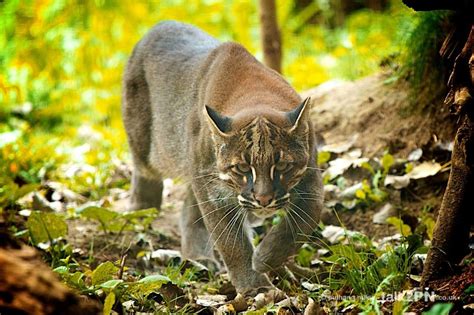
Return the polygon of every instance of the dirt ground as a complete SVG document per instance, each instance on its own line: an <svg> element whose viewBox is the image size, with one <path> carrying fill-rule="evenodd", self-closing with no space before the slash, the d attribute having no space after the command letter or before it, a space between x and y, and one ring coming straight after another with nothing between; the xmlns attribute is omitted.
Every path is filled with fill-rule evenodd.
<svg viewBox="0 0 474 315"><path fill-rule="evenodd" d="M329 81L317 87L300 93L303 98L311 97L312 110L311 115L319 141L319 146L351 143L352 148L361 149L364 157L371 158L382 155L385 150L399 158L405 158L415 149L423 149L423 159L435 159L444 164L450 161L450 154L442 151L440 147L446 147L453 141L456 128L456 120L450 114L442 99L434 99L428 104L416 103L406 83L401 80L394 83L389 72L385 72L366 77L356 81ZM446 172L429 183L422 182L408 188L404 196L392 195L390 201L397 203L402 215L406 213L414 217L425 204L433 208L436 215L440 204L448 173ZM341 212L339 216L345 226L349 229L361 231L374 238L392 235L395 231L392 227L385 225L373 225L372 218L378 209L374 208L354 213ZM334 219L328 218L334 224Z"/></svg>
<svg viewBox="0 0 474 315"><path fill-rule="evenodd" d="M400 81L390 84L391 78L389 73L379 73L353 82L335 81L329 81L317 87L301 93L302 97L311 97L312 103L312 119L315 126L316 132L320 134L326 143L336 143L350 139L354 139L354 146L363 149L364 155L370 157L388 148L391 154L405 155L414 149L426 147L436 142L452 141L455 131L455 119L449 115L448 108L442 104L442 99L437 100L430 104L415 103L406 83Z"/></svg>

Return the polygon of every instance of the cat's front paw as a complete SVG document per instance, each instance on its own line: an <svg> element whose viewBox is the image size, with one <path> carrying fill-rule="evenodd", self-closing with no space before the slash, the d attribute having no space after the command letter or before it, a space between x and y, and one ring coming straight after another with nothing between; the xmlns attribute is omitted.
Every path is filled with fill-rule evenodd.
<svg viewBox="0 0 474 315"><path fill-rule="evenodd" d="M286 298L286 296L284 292L276 288L274 288L265 292L259 293L257 294L253 300L253 304L255 308L257 310L262 308L270 304L274 304Z"/></svg>
<svg viewBox="0 0 474 315"><path fill-rule="evenodd" d="M256 310L260 309L269 304L274 304L286 298L286 295L280 290L272 286L273 287L267 287L249 290L247 295L243 295L239 293L231 302L233 307L236 312L242 312L248 310L248 308Z"/></svg>

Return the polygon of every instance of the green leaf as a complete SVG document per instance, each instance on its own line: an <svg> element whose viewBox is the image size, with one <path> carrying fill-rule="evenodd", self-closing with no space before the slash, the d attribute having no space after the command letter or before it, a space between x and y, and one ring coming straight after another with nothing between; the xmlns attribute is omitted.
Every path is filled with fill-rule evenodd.
<svg viewBox="0 0 474 315"><path fill-rule="evenodd" d="M472 284L467 288L465 289L464 293L469 294L470 294L474 293L474 284Z"/></svg>
<svg viewBox="0 0 474 315"><path fill-rule="evenodd" d="M65 266L60 266L52 270L55 272L61 274L65 274L69 272L69 269Z"/></svg>
<svg viewBox="0 0 474 315"><path fill-rule="evenodd" d="M30 234L33 243L36 244L43 242L51 241L57 238L63 237L67 235L68 227L63 217L57 214L53 213L46 213L38 211L34 211L30 215L26 224Z"/></svg>
<svg viewBox="0 0 474 315"><path fill-rule="evenodd" d="M125 220L121 215L108 223L106 228L109 232L113 232L115 233L126 230L129 231L133 231L134 226L133 225L129 220Z"/></svg>
<svg viewBox="0 0 474 315"><path fill-rule="evenodd" d="M159 211L155 208L148 208L150 209L145 209L127 212L122 215L125 218L130 220L133 219L134 219L155 218L159 213Z"/></svg>
<svg viewBox="0 0 474 315"><path fill-rule="evenodd" d="M440 303L433 305L433 307L429 310L425 312L421 313L424 315L448 315L454 304L450 303Z"/></svg>
<svg viewBox="0 0 474 315"><path fill-rule="evenodd" d="M119 285L119 284L123 283L123 280L119 279L114 279L105 282L99 285L100 288L107 289L113 289Z"/></svg>
<svg viewBox="0 0 474 315"><path fill-rule="evenodd" d="M434 229L436 224L435 220L427 216L421 219L422 223L425 224L426 228L426 231L429 239L432 240L433 238Z"/></svg>
<svg viewBox="0 0 474 315"><path fill-rule="evenodd" d="M402 300L395 300L393 303L392 310L392 314L395 315L403 315L406 311L408 307L404 305L404 301Z"/></svg>
<svg viewBox="0 0 474 315"><path fill-rule="evenodd" d="M356 198L363 200L367 199L366 198L366 194L362 189L358 189L355 193Z"/></svg>
<svg viewBox="0 0 474 315"><path fill-rule="evenodd" d="M112 290L107 296L104 302L103 313L105 315L110 315L111 312L116 299L115 293Z"/></svg>
<svg viewBox="0 0 474 315"><path fill-rule="evenodd" d="M113 221L119 215L118 213L101 207L91 206L78 211L78 212L82 217L90 219L98 220L101 224L105 232L107 230L112 220Z"/></svg>
<svg viewBox="0 0 474 315"><path fill-rule="evenodd" d="M38 184L26 184L24 185L23 185L14 191L14 193L13 200L17 200L29 193L34 191L38 189L41 186Z"/></svg>
<svg viewBox="0 0 474 315"><path fill-rule="evenodd" d="M84 273L80 272L81 271L77 271L70 277L69 282L75 284L76 286L80 288L84 287L84 282L83 277L84 279Z"/></svg>
<svg viewBox="0 0 474 315"><path fill-rule="evenodd" d="M166 277L168 276L160 275L149 275L139 280L138 283L145 283L147 284L159 282L164 283L171 282L170 278Z"/></svg>
<svg viewBox="0 0 474 315"><path fill-rule="evenodd" d="M92 283L93 285L97 285L102 284L110 280L112 280L113 276L118 272L119 268L115 266L112 262L105 262L101 264L93 271L91 278Z"/></svg>
<svg viewBox="0 0 474 315"><path fill-rule="evenodd" d="M392 225L399 231L401 235L406 236L408 236L412 234L411 227L405 224L404 224L402 220L396 217L390 217L386 219L386 222Z"/></svg>
<svg viewBox="0 0 474 315"><path fill-rule="evenodd" d="M372 184L374 188L378 189L379 186L379 182L382 177L382 173L379 171L377 171L374 175L372 179Z"/></svg>
<svg viewBox="0 0 474 315"><path fill-rule="evenodd" d="M127 290L127 292L133 295L140 295L145 297L156 290L160 289L162 285L166 283L171 282L170 278L162 275L150 275L140 280L135 283L131 284Z"/></svg>
<svg viewBox="0 0 474 315"><path fill-rule="evenodd" d="M297 257L296 255L296 260L298 263L300 265L304 267L309 267L311 263L311 261L314 255L315 251L311 246L302 246L298 253Z"/></svg>
<svg viewBox="0 0 474 315"><path fill-rule="evenodd" d="M383 173L386 174L387 174L390 168L394 163L395 161L392 155L388 153L385 153L382 158L381 163L383 169Z"/></svg>
<svg viewBox="0 0 474 315"><path fill-rule="evenodd" d="M318 152L317 158L317 162L318 166L320 166L329 161L331 157L331 153L326 151L320 151L322 152Z"/></svg>
<svg viewBox="0 0 474 315"><path fill-rule="evenodd" d="M375 170L374 169L370 164L369 162L363 162L361 165L361 167L367 170L373 175L375 174Z"/></svg>

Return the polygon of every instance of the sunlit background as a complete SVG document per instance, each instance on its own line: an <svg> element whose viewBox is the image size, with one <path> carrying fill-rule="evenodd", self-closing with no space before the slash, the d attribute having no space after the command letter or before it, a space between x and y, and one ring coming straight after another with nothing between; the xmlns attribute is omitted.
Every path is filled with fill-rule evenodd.
<svg viewBox="0 0 474 315"><path fill-rule="evenodd" d="M242 44L261 60L262 54L259 38L259 21L257 1L205 0L125 1L93 0L77 1L54 0L34 1L7 0L0 3L0 205L6 205L27 183L33 185L49 178L65 182L76 191L94 198L100 197L106 187L107 179L120 162L128 159L126 139L120 118L121 80L125 63L136 42L157 22L172 19L194 24L223 41L233 40ZM335 78L353 80L381 70L395 68L407 33L418 22L411 11L403 6L400 1L391 1L383 10L355 9L342 16L335 8L334 3L342 4L342 0L289 1L277 0L277 12L283 39L283 74L299 92Z"/></svg>

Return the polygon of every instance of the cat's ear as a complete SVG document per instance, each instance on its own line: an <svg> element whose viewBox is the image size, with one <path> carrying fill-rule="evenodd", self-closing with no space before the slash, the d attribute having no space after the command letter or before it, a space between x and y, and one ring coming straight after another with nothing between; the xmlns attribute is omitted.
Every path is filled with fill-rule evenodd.
<svg viewBox="0 0 474 315"><path fill-rule="evenodd" d="M229 117L220 114L216 111L210 107L206 105L204 111L204 113L207 118L212 130L219 135L224 137L229 136L229 134L231 130L232 119Z"/></svg>
<svg viewBox="0 0 474 315"><path fill-rule="evenodd" d="M300 126L305 125L308 119L309 119L310 105L310 97L307 97L298 107L291 111L286 113L286 117L290 122L291 126L289 130L291 132L295 130Z"/></svg>

